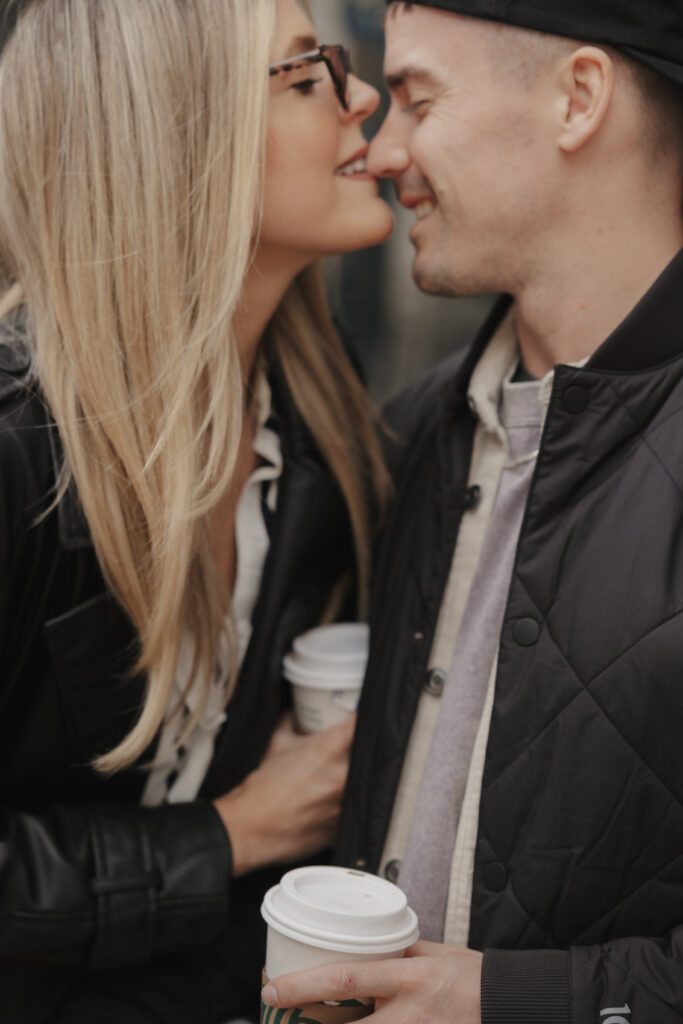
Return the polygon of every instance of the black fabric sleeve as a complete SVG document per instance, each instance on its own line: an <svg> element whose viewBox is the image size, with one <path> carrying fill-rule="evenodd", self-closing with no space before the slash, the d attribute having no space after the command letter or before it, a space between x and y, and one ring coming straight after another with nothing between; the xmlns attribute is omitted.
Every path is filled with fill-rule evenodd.
<svg viewBox="0 0 683 1024"><path fill-rule="evenodd" d="M571 987L569 954L562 951L546 950L526 952L490 950L484 954L481 989L482 1011L482 1024L571 1024Z"/></svg>
<svg viewBox="0 0 683 1024"><path fill-rule="evenodd" d="M35 815L6 810L0 816L0 963L31 963L36 966L75 965L100 968L144 963L157 956L177 950L196 948L209 942L227 923L231 870L231 854L228 836L212 804L199 801L187 804L148 808L135 805L86 807L55 806Z"/></svg>
<svg viewBox="0 0 683 1024"><path fill-rule="evenodd" d="M54 807L35 815L4 810L0 819L0 964L31 962L35 966L76 965L96 968L140 964L162 953L203 945L226 924L230 878L230 850L226 832L212 804L201 802L155 808L106 806L89 808Z"/></svg>
<svg viewBox="0 0 683 1024"><path fill-rule="evenodd" d="M482 976L482 1024L513 1024L517 1022L557 1024L679 1024L683 1019L683 926L664 938L625 938L594 946L573 947L568 951L512 951L490 950L485 953Z"/></svg>
<svg viewBox="0 0 683 1024"><path fill-rule="evenodd" d="M602 1024L622 1024L620 1017L629 1024L679 1024L683 1019L683 925L663 938L626 938L590 947L576 947L571 950L572 977L573 1020L577 1022L594 1019Z"/></svg>

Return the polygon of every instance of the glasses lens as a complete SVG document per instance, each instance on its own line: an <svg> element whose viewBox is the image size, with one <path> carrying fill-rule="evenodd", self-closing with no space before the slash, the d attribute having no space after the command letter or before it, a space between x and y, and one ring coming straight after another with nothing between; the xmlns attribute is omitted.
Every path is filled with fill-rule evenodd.
<svg viewBox="0 0 683 1024"><path fill-rule="evenodd" d="M334 46L326 49L326 56L329 61L329 66L334 83L337 95L344 109L348 110L349 106L348 99L348 76L351 71L350 55L346 48L339 46Z"/></svg>

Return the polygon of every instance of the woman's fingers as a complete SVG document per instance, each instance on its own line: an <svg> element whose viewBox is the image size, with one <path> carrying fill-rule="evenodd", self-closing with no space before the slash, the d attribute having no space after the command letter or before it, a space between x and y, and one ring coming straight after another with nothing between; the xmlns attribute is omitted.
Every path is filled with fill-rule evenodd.
<svg viewBox="0 0 683 1024"><path fill-rule="evenodd" d="M342 757L348 757L354 734L356 725L356 715L352 714L338 724L316 734L319 743L332 753Z"/></svg>

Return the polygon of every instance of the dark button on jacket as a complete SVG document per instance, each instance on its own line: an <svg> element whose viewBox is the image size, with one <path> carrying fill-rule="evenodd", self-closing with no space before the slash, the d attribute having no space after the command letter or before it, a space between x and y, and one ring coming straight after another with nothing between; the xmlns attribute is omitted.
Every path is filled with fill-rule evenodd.
<svg viewBox="0 0 683 1024"><path fill-rule="evenodd" d="M529 647L535 645L539 638L541 630L539 624L536 620L527 617L517 620L513 627L513 634L515 642L520 646L525 647Z"/></svg>
<svg viewBox="0 0 683 1024"><path fill-rule="evenodd" d="M490 863L485 866L483 870L483 882L487 889L495 893L500 893L506 888L508 881L508 870L503 864L497 863Z"/></svg>
<svg viewBox="0 0 683 1024"><path fill-rule="evenodd" d="M398 882L401 866L401 860L390 860L385 867L385 876L387 880L395 884Z"/></svg>
<svg viewBox="0 0 683 1024"><path fill-rule="evenodd" d="M438 668L428 671L425 682L425 691L431 695L438 697L442 695L447 677L445 670Z"/></svg>
<svg viewBox="0 0 683 1024"><path fill-rule="evenodd" d="M472 485L466 491L463 500L463 508L467 511L472 511L477 508L481 501L482 493L480 485Z"/></svg>

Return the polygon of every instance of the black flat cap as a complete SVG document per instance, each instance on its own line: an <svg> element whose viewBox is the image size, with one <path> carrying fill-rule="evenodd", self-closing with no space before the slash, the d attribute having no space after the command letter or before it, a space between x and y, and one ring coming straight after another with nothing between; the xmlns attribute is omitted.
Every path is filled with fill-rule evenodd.
<svg viewBox="0 0 683 1024"><path fill-rule="evenodd" d="M683 0L411 0L416 5L433 7L456 13L612 47L678 83L683 85Z"/></svg>
<svg viewBox="0 0 683 1024"><path fill-rule="evenodd" d="M27 0L0 0L0 52L1 52L12 33L14 28L21 8L27 5Z"/></svg>

